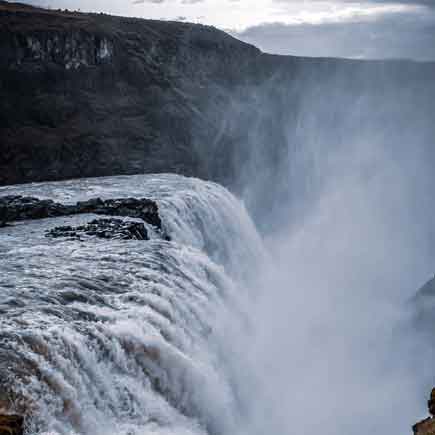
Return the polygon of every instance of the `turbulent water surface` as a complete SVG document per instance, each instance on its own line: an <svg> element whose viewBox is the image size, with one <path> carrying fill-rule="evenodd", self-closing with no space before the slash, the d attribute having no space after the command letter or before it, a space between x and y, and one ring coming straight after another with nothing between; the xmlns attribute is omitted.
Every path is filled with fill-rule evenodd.
<svg viewBox="0 0 435 435"><path fill-rule="evenodd" d="M238 310L238 295L246 290L251 268L255 268L263 254L262 242L242 205L225 189L215 184L170 175L105 178L1 188L0 194L22 194L54 199L64 203L91 198L149 197L157 200L165 231L172 237L170 242L163 240L155 232L150 241L89 240L84 241L45 238L44 231L59 225L86 221L90 215L29 221L0 230L1 291L0 316L1 345L0 362L1 383L18 413L24 408L34 416L28 422L30 432L109 434L170 434L231 433L237 420L237 395L225 370L225 354L214 332L223 313Z"/></svg>
<svg viewBox="0 0 435 435"><path fill-rule="evenodd" d="M264 222L288 222L277 229L270 225L263 241L241 202L218 184L174 175L154 175L104 178L2 187L0 195L29 195L69 203L99 197L104 199L130 197L155 199L159 207L164 233L170 236L170 242L148 225L150 241L47 238L44 232L60 225L87 222L96 216L81 215L20 222L0 230L0 383L0 405L11 401L11 411L27 413L27 434L143 435L148 434L260 435L269 434L377 435L409 433L411 425L425 414L425 394L433 384L433 351L413 333L408 314L410 298L433 269L433 228L430 214L417 204L429 203L432 188L423 170L410 181L403 174L413 174L414 161L386 158L379 148L367 147L355 154L338 149L337 156L329 155L334 168L312 200L294 203L302 210L299 220L271 219L270 210L264 210Z"/></svg>

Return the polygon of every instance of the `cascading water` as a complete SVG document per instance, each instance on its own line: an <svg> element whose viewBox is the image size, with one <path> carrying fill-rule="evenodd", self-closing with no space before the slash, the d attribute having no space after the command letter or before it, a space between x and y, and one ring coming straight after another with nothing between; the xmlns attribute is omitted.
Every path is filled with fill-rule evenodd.
<svg viewBox="0 0 435 435"><path fill-rule="evenodd" d="M309 161L313 152L319 165L315 173L314 194L294 205L302 207L301 218L269 234L263 243L242 204L220 185L174 175L115 177L0 188L0 195L30 195L68 203L95 198L146 197L157 201L164 231L172 241L163 240L162 235L148 226L150 241L48 239L43 232L57 226L87 222L96 215L82 215L27 221L0 229L1 294L0 315L0 407L7 403L11 412L28 413L28 434L142 435L146 434L235 435L294 434L353 435L407 433L408 426L419 419L425 392L433 385L432 352L408 327L406 305L422 278L431 271L433 259L431 214L417 204L430 204L432 174L420 158L399 158L375 143L362 149L358 144L330 149L327 155L309 146L301 162ZM422 171L410 183L402 174L415 174L418 167ZM411 157L411 151L403 149L404 156Z"/></svg>
<svg viewBox="0 0 435 435"><path fill-rule="evenodd" d="M149 241L87 240L46 239L44 231L59 225L80 222L89 217L85 215L28 221L0 230L1 291L0 350L1 401L10 407L9 411L29 413L27 433L74 434L227 434L233 432L237 421L237 394L221 358L225 353L214 333L224 313L238 310L238 297L252 277L249 271L256 268L264 255L262 242L242 205L225 189L212 183L170 175L92 179L1 188L0 195L23 194L69 202L96 197L103 198L137 196L156 199L165 230L171 237L171 241L162 240L156 232Z"/></svg>

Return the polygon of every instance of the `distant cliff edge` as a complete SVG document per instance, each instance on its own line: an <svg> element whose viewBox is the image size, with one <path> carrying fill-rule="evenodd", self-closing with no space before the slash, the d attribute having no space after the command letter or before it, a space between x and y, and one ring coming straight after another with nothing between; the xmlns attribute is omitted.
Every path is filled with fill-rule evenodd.
<svg viewBox="0 0 435 435"><path fill-rule="evenodd" d="M219 124L202 111L211 98L217 106L226 104L224 93L243 82L251 65L261 55L259 50L215 29L199 25L114 17L102 14L87 14L47 10L0 1L0 121L1 131L0 184L79 177L166 171L207 177L201 148L206 146L205 140L219 136ZM202 130L203 144L193 138L193 132ZM221 138L225 143L235 138Z"/></svg>

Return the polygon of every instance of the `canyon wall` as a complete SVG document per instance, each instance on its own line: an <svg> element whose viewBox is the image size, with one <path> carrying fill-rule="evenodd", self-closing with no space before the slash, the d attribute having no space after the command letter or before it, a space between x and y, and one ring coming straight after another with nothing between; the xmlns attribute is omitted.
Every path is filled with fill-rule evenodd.
<svg viewBox="0 0 435 435"><path fill-rule="evenodd" d="M435 100L435 64L404 61L366 61L306 58L266 54L214 28L195 24L116 17L105 15L46 10L0 1L0 184L125 174L171 172L217 181L243 197L252 215L260 223L262 215L283 207L300 209L297 199L312 196L323 186L323 175L318 170L328 158L330 151L353 146L364 148L380 142L394 160L398 155L425 153L424 162L433 162L435 129L433 105Z"/></svg>

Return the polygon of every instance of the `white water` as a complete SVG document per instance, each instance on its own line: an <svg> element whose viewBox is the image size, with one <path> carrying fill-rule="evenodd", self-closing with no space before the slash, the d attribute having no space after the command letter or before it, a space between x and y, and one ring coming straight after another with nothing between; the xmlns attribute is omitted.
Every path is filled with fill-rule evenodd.
<svg viewBox="0 0 435 435"><path fill-rule="evenodd" d="M90 216L59 218L28 222L0 230L1 291L0 320L1 341L0 366L2 385L12 386L17 412L22 404L34 414L28 430L31 435L39 431L61 434L77 433L92 434L227 434L234 431L237 418L235 396L222 356L225 351L214 337L218 319L230 311L237 312L241 294L264 253L262 242L246 212L239 202L223 188L215 184L169 175L94 179L1 188L0 194L22 194L55 199L64 202L96 197L123 197L130 196L155 198L158 202L165 230L173 237L171 243L155 238L148 242L128 241L78 241L52 240L44 237L44 230L61 224L82 221Z"/></svg>
<svg viewBox="0 0 435 435"><path fill-rule="evenodd" d="M431 270L431 242L426 236L430 217L411 208L414 200L428 194L420 185L403 181L404 166L382 157L382 164L366 163L373 170L368 177L360 158L349 160L356 166L341 165L349 169L328 179L318 201L305 208L303 221L272 235L264 245L242 204L219 185L172 175L103 178L0 188L0 194L25 194L69 202L96 197L147 197L157 199L165 228L173 241L161 241L156 233L151 241L68 241L45 239L42 231L65 222L87 220L90 216L33 221L0 230L1 291L0 318L1 341L0 366L2 384L12 385L35 415L28 433L115 435L174 434L250 435L307 433L328 435L409 434L411 425L425 414L425 395L433 384L432 353L406 329L406 303Z"/></svg>

